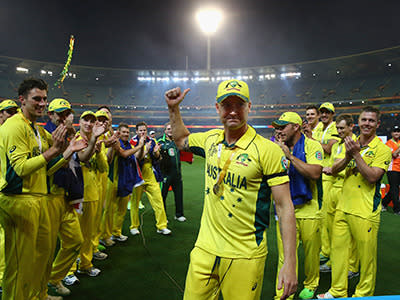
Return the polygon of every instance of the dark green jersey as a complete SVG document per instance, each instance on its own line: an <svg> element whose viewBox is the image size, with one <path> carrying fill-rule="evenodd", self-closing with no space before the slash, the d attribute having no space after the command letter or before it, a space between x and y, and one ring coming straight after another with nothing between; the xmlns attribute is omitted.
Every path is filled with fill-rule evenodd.
<svg viewBox="0 0 400 300"><path fill-rule="evenodd" d="M165 134L157 141L160 145L161 143L161 148L160 152L162 156L161 165L161 170L164 177L169 176L181 176L181 170L180 153L174 141L167 138Z"/></svg>

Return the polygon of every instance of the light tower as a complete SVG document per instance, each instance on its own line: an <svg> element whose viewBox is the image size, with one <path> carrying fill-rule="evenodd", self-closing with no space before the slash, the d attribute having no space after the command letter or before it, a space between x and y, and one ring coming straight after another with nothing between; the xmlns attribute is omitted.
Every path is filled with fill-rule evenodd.
<svg viewBox="0 0 400 300"><path fill-rule="evenodd" d="M222 18L222 14L217 10L213 10L209 9L211 10L204 10L197 13L196 17L200 25L201 30L206 34L207 38L207 71L208 75L210 75L211 65L211 35L216 32L218 26Z"/></svg>

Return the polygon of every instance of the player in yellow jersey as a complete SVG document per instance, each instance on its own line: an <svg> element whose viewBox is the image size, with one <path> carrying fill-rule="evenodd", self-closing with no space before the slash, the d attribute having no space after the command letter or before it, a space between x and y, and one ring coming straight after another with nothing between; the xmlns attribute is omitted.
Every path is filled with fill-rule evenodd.
<svg viewBox="0 0 400 300"><path fill-rule="evenodd" d="M96 233L93 240L93 258L97 260L102 260L106 259L109 255L99 250L99 243L102 236L102 223L104 215L107 210L108 201L107 192L107 187L109 167L107 163L105 172L99 172L97 173L99 184L99 197L100 195L98 208L95 219L95 223ZM97 120L100 124L104 124L106 128L106 132L97 139L98 146L103 154L107 156L109 150L112 143L117 143L117 139L113 137L112 122L112 118L110 110L107 106L103 106L98 109L96 113ZM105 246L111 246L115 243L110 240Z"/></svg>
<svg viewBox="0 0 400 300"><path fill-rule="evenodd" d="M106 129L104 124L98 123L95 113L91 111L84 111L80 117L80 130L77 134L77 139L85 139L88 143L88 147L77 153L81 164L83 176L84 187L83 212L80 216L80 226L84 240L80 252L80 261L78 273L85 274L93 277L99 274L100 270L92 265L93 251L93 240L96 233L96 217L98 210L98 205L100 205L99 184L97 174L99 172L105 172L107 163L107 159L97 143L98 137L102 135ZM75 265L73 265L70 274L74 271Z"/></svg>
<svg viewBox="0 0 400 300"><path fill-rule="evenodd" d="M376 108L369 106L363 108L358 120L360 135L356 142L350 137L346 137L344 141L346 153L344 158L335 162L332 168L332 173L336 174L345 169L345 175L342 194L343 199L339 200L333 226L331 259L332 267L332 277L331 288L324 294L318 295L318 298L336 298L347 297L349 254L349 244L354 237L360 263L360 278L352 297L362 297L373 296L375 287L377 263L377 238L379 229L381 205L380 182L391 161L391 151L376 135L376 130L380 123L380 111Z"/></svg>
<svg viewBox="0 0 400 300"><path fill-rule="evenodd" d="M141 176L139 166L136 160L135 153L139 152L145 139L141 139L138 147L133 148L129 142L130 136L129 126L125 123L120 123L118 127L118 131L120 138L118 142L114 147L114 155L110 165L109 183L108 190L109 190L108 195L112 204L111 212L113 217L112 224L112 234L111 238L115 241L123 242L127 240L128 237L122 234L122 227L127 208L127 205L133 190L144 183L144 181Z"/></svg>
<svg viewBox="0 0 400 300"><path fill-rule="evenodd" d="M278 288L285 287L281 299L285 299L295 292L297 287L295 250L296 246L294 209L291 201L286 167L287 161L279 146L257 134L247 122L251 105L248 86L245 82L237 80L229 80L220 83L217 94L216 109L224 129L191 134L184 125L180 113L179 105L190 89L183 91L179 88L166 91L165 98L168 106L174 141L179 148L205 157L205 189L204 206L198 239L191 253L191 259L186 280L184 299L218 299L220 291L225 299L260 299L264 268L267 253L266 232L269 222L270 198L272 194L276 202L277 213L280 219L285 259L279 277Z"/></svg>
<svg viewBox="0 0 400 300"><path fill-rule="evenodd" d="M49 285L54 289L57 294L65 296L71 294L70 290L63 285L61 281L67 274L72 265L76 260L83 240L79 223L78 215L73 206L74 201L78 198L83 198L83 186L81 192L76 195L76 182L79 180L76 175L75 165L79 166L79 162L67 162L65 166L57 171L53 174L48 174L49 192L48 197L48 207L51 226L51 253L54 254L58 235L60 240L60 248L53 263L52 268L48 270ZM72 141L65 144L69 147L63 153L64 159L70 159L73 153L81 150L87 146L86 140L75 141L74 137L75 131L72 126L73 118L73 111L70 104L67 100L60 98L56 98L49 104L48 113L51 117L51 125L49 121L45 127L51 134L60 123L66 125L68 132L67 140ZM43 293L47 294L47 283L43 288ZM76 161L76 156L71 160ZM51 260L54 260L52 255Z"/></svg>
<svg viewBox="0 0 400 300"><path fill-rule="evenodd" d="M8 99L7 100L3 100L0 104L0 125L1 125L9 118L14 115L18 112L18 106L15 102L14 100Z"/></svg>
<svg viewBox="0 0 400 300"><path fill-rule="evenodd" d="M0 126L10 117L17 113L18 109L18 105L12 100L8 99L3 101L0 104ZM4 255L4 231L0 223L0 294L2 291L1 282L2 280L5 266Z"/></svg>
<svg viewBox="0 0 400 300"><path fill-rule="evenodd" d="M107 196L108 188L108 178L109 166L108 164L106 172L99 174L101 183L100 202L101 204L98 211L101 215L97 234L94 241L94 252L93 257L98 260L104 260L107 256L105 253L101 252L104 246L112 246L116 243L109 238L105 238L102 236L108 236L111 234L112 226L112 216L108 213L111 204ZM107 123L106 131L99 139L102 143L102 150L107 156L110 150L113 145L118 143L118 136L115 136L115 133L112 127L112 115L111 111L109 107L104 105L98 108L96 114L99 114L101 120ZM112 162L108 158L108 163ZM101 240L102 245L98 244Z"/></svg>
<svg viewBox="0 0 400 300"><path fill-rule="evenodd" d="M345 157L345 149L344 140L346 136L350 136L354 140L356 140L356 136L352 132L354 125L353 119L351 115L343 114L336 119L336 127L341 140L333 145L329 165L332 166L334 162ZM332 228L337 206L339 201L343 201L341 195L342 195L343 181L346 172L343 170L337 174L332 174L332 167L326 167L326 173L332 175L333 180L330 192L331 198L329 204L326 208L326 218L328 232L332 232ZM352 240L349 264L349 271L348 278L350 279L359 275L358 270L358 258L354 240ZM331 262L329 261L320 266L320 272L331 272Z"/></svg>
<svg viewBox="0 0 400 300"><path fill-rule="evenodd" d="M301 131L303 123L301 118L296 112L284 112L278 120L272 123L278 134L278 138L276 141L283 151L290 164L289 172L291 196L295 209L297 236L297 248L301 240L305 252L304 265L305 275L304 288L299 295L300 299L312 299L319 284L319 274L320 226L322 197L321 186L322 160L323 151L321 145L316 141L305 136ZM281 235L279 229L279 223L277 223L277 236L279 255L278 270L278 274L284 260ZM276 294L275 299L279 299L282 294L282 290L276 290Z"/></svg>
<svg viewBox="0 0 400 300"><path fill-rule="evenodd" d="M335 112L334 106L328 102L324 102L319 108L321 122L317 125L313 131L312 138L321 143L324 151L324 155L323 164L324 168L329 166L331 151L333 144L339 140L335 124L333 120ZM325 263L329 259L331 238L327 228L326 211L326 207L329 206L331 192L330 194L332 183L332 176L328 175L323 168L322 182L323 186L322 220L321 237L321 253L320 260L321 264Z"/></svg>
<svg viewBox="0 0 400 300"><path fill-rule="evenodd" d="M159 151L161 145L156 143L156 141L148 137L147 132L147 125L145 122L136 123L136 135L130 140L130 144L136 148L144 138L144 142L140 148L140 152L138 152L137 156L141 171L142 176L145 182L144 184L135 188L132 194L131 207L130 213L131 217L131 222L130 231L132 235L140 234L138 229L140 224L139 217L139 202L144 191L155 213L157 232L163 235L171 235L171 230L167 228L167 219L160 187L159 182L163 180L158 160L162 157Z"/></svg>
<svg viewBox="0 0 400 300"><path fill-rule="evenodd" d="M52 133L52 142L44 129L36 124L37 118L43 116L47 103L47 83L40 79L29 78L23 81L18 88L18 96L21 103L21 112L8 119L0 128L0 157L1 161L0 196L0 222L4 229L7 240L5 247L5 270L3 280L3 291L2 300L15 300L38 299L43 282L46 269L51 264L50 258L50 231L47 201L46 167L48 162L59 155L62 151L67 127L61 125ZM61 297L48 296L47 299L61 299Z"/></svg>
<svg viewBox="0 0 400 300"><path fill-rule="evenodd" d="M303 132L308 138L312 138L313 137L313 133L316 127L318 126L319 122L319 117L320 115L318 107L314 105L311 105L306 107L306 112L305 121L303 124Z"/></svg>

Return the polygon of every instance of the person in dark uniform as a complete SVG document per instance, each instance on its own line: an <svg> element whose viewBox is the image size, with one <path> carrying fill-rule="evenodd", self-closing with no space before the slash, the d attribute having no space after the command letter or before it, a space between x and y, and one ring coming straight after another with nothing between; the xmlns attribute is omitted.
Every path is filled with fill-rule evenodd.
<svg viewBox="0 0 400 300"><path fill-rule="evenodd" d="M165 134L157 141L161 146L161 153L162 157L161 164L161 170L163 175L162 190L162 195L164 203L164 207L166 208L166 200L168 193L169 187L171 186L174 193L176 211L174 219L182 222L187 221L183 213L183 188L180 157L180 152L172 138L172 130L171 125L169 122L164 125Z"/></svg>

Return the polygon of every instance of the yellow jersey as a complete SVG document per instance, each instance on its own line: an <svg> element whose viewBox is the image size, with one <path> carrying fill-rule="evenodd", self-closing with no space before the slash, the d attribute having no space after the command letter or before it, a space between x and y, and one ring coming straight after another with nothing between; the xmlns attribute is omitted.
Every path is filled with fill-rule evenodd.
<svg viewBox="0 0 400 300"><path fill-rule="evenodd" d="M81 162L82 171L84 184L84 202L97 201L101 198L99 192L101 188L101 183L98 179L98 172L105 172L107 168L107 160L106 156L102 150L98 152L94 153L87 163ZM77 140L82 139L82 137L78 131L77 134ZM85 149L80 151L86 151Z"/></svg>
<svg viewBox="0 0 400 300"><path fill-rule="evenodd" d="M228 145L224 140L224 131L219 129L189 135L189 146L192 152L205 158L205 189L204 206L198 238L196 242L196 246L217 256L232 258L251 258L262 257L267 254L266 228L269 224L271 187L289 182L287 174L287 160L279 146L257 134L253 128L249 126L246 132L234 145ZM231 160L226 169L226 174L220 186L223 194L214 194L213 187L217 184L217 179L227 160Z"/></svg>
<svg viewBox="0 0 400 300"><path fill-rule="evenodd" d="M362 176L358 170L354 158L346 167L342 193L345 197L343 201L339 201L337 209L347 213L355 215L369 220L379 221L381 207L380 180L373 184L371 184ZM373 140L367 145L363 147L360 151L361 156L368 166L373 167L377 167L387 171L389 165L391 161L392 156L390 148L383 144L381 140L376 135Z"/></svg>
<svg viewBox="0 0 400 300"><path fill-rule="evenodd" d="M8 119L0 128L0 158L1 164L0 191L7 194L32 194L47 195L46 170L47 162L42 153L48 150L51 140L51 135L43 128L26 119L23 114L21 111Z"/></svg>
<svg viewBox="0 0 400 300"><path fill-rule="evenodd" d="M322 204L322 183L321 178L317 180L313 180L309 179L310 187L312 194L312 199L305 204L297 205L295 207L295 214L296 218L321 218L322 216L320 211ZM323 156L323 149L320 143L314 140L305 137L304 147L306 158L306 164L314 164L322 166Z"/></svg>
<svg viewBox="0 0 400 300"><path fill-rule="evenodd" d="M338 135L337 129L336 126L336 122L332 122L326 127L328 128L323 129L323 123L319 122L315 129L313 131L313 138L322 144L328 144L330 140L334 139L335 140L339 141L340 139ZM329 166L330 162L330 154L324 152L323 164L323 168ZM329 176L323 173L322 178L324 180L333 180L332 176Z"/></svg>
<svg viewBox="0 0 400 300"><path fill-rule="evenodd" d="M344 141L341 140L340 142L333 144L332 148L329 167L330 166L331 168L336 160L345 158L346 152ZM342 188L345 175L345 170L340 171L337 175L333 176L333 186L335 187ZM356 134L352 134L352 138L355 142L357 139Z"/></svg>

